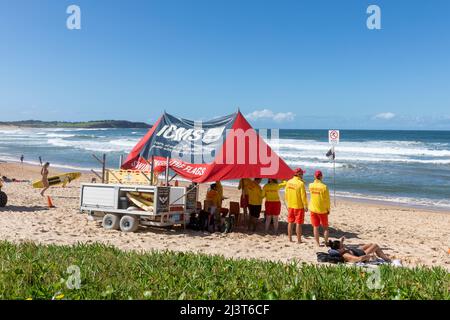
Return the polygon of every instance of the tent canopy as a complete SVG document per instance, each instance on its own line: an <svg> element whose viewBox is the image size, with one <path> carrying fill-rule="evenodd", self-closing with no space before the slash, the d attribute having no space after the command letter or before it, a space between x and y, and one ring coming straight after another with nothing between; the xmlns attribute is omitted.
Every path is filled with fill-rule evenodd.
<svg viewBox="0 0 450 320"><path fill-rule="evenodd" d="M152 155L154 159L154 171L164 171L169 158L169 168L181 176L195 182L206 182L228 180L244 178L268 178L287 179L293 177L293 172L281 158L269 147L261 136L254 130L239 111L230 115L203 122L198 122L184 119L165 113L161 116L147 133L132 150L123 164L121 169L131 169L149 171Z"/></svg>

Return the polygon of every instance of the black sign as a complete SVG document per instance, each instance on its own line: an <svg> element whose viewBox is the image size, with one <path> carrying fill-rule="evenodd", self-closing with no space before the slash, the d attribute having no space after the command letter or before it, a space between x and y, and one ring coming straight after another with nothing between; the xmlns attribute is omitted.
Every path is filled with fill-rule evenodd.
<svg viewBox="0 0 450 320"><path fill-rule="evenodd" d="M157 213L165 212L169 212L170 206L169 207L170 201L170 187L164 187L166 186L162 187L157 187L157 197L156 202L157 206Z"/></svg>
<svg viewBox="0 0 450 320"><path fill-rule="evenodd" d="M198 187L193 186L189 186L187 190L186 199L186 211L192 211L196 210L197 197Z"/></svg>

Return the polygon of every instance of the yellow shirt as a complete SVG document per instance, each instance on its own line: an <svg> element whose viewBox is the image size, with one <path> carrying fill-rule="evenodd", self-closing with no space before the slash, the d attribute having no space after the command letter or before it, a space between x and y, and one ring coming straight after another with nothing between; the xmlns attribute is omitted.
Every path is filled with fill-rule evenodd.
<svg viewBox="0 0 450 320"><path fill-rule="evenodd" d="M249 204L252 205L262 205L263 195L263 193L260 185L255 182L251 180L249 180L250 182L247 186L248 193L249 199Z"/></svg>
<svg viewBox="0 0 450 320"><path fill-rule="evenodd" d="M306 193L305 185L303 181L298 177L294 176L293 178L289 180L286 184L285 193L285 199L287 203L288 208L299 209L308 209L308 203Z"/></svg>
<svg viewBox="0 0 450 320"><path fill-rule="evenodd" d="M320 214L328 214L330 211L330 202L329 191L326 185L320 180L316 179L313 183L309 184L310 196L310 200L309 211Z"/></svg>
<svg viewBox="0 0 450 320"><path fill-rule="evenodd" d="M206 200L207 200L211 201L212 205L216 206L218 208L222 207L221 206L221 199L219 193L215 190L209 190L206 195Z"/></svg>
<svg viewBox="0 0 450 320"><path fill-rule="evenodd" d="M248 186L251 182L252 184L252 180L248 178L242 178L239 182L239 184L238 189L241 190L244 195L248 195Z"/></svg>
<svg viewBox="0 0 450 320"><path fill-rule="evenodd" d="M216 184L216 189L220 196L221 200L223 200L223 187L220 181L217 181Z"/></svg>
<svg viewBox="0 0 450 320"><path fill-rule="evenodd" d="M285 186L286 184L286 182L285 182L278 184L274 183L270 183L266 184L263 188L263 198L266 198L266 201L270 201L279 202L280 200L279 194L279 190Z"/></svg>

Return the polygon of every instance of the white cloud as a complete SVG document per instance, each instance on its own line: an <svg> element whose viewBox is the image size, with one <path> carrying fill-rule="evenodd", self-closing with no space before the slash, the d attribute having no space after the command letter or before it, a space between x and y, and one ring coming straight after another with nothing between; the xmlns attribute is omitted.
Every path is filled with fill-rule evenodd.
<svg viewBox="0 0 450 320"><path fill-rule="evenodd" d="M383 112L385 113L380 113L374 116L373 119L382 120L388 120L392 119L397 115L391 112Z"/></svg>
<svg viewBox="0 0 450 320"><path fill-rule="evenodd" d="M273 120L276 122L283 122L292 121L294 120L296 115L294 113L290 112L282 112L276 113L271 110L267 109L262 109L264 110L256 110L246 115L246 117L250 120L256 121L261 120Z"/></svg>

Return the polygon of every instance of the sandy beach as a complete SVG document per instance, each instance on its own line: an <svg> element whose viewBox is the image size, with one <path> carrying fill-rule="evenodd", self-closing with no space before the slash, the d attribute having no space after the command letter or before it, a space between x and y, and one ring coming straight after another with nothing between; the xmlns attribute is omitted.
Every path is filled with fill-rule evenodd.
<svg viewBox="0 0 450 320"><path fill-rule="evenodd" d="M316 263L316 252L326 250L315 248L309 217L307 213L304 228L305 240L303 244L292 243L288 242L285 223L286 209L282 210L280 232L278 236L264 234L261 222L257 233L249 233L242 227L229 234L211 234L177 228L171 230L141 227L138 232L129 234L118 231L105 231L98 222L88 220L86 214L79 213L79 183L91 180L91 174L84 174L81 179L72 183L65 188L55 187L48 190L56 207L48 210L46 200L39 195L39 190L32 188L29 182L17 182L5 183L3 189L9 197L7 208L0 208L0 239L15 242L32 241L38 243L64 245L99 242L112 245L124 250L161 250L190 251L211 254L217 254L232 258L252 258L287 262L294 260L310 263ZM335 238L345 235L349 244L378 243L390 257L402 260L403 264L411 267L420 265L433 266L441 266L450 271L450 213L436 210L403 207L381 204L338 200L330 216L330 237ZM0 175L23 180L34 180L39 178L40 167L2 162L0 166ZM225 203L238 200L239 191L233 188L225 187L225 196L229 198ZM200 189L200 199L204 199L206 184ZM50 175L58 172L56 168L51 168Z"/></svg>

